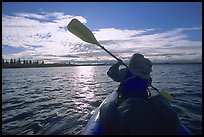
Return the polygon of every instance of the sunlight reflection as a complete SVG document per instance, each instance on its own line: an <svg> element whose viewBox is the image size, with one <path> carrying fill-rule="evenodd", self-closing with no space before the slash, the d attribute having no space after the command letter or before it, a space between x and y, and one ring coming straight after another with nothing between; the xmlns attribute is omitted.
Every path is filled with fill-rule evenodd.
<svg viewBox="0 0 204 137"><path fill-rule="evenodd" d="M92 88L91 90L91 86L95 83L94 82L93 76L95 75L95 70L94 72L95 67L93 66L81 66L77 68L77 78L78 82L76 83L80 84L78 86L79 91L80 89L80 96L84 97L88 99L93 99L94 97L94 92Z"/></svg>

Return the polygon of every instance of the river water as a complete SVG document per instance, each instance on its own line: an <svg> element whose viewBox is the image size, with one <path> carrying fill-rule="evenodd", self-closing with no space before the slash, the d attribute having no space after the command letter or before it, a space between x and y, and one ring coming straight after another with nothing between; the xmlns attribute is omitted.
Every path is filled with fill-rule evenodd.
<svg viewBox="0 0 204 137"><path fill-rule="evenodd" d="M94 111L106 97L109 94L118 87L118 83L109 78L106 73L110 66L74 66L70 67L60 67L36 68L2 69L2 134L7 135L11 135L15 134L20 135L36 135L40 134L45 135L73 135L80 134ZM189 128L194 134L201 135L202 133L202 64L195 64L173 65L166 64L164 65L153 65L153 70L151 74L153 80L152 84L160 90L168 91L173 97L172 105L177 112L183 124Z"/></svg>

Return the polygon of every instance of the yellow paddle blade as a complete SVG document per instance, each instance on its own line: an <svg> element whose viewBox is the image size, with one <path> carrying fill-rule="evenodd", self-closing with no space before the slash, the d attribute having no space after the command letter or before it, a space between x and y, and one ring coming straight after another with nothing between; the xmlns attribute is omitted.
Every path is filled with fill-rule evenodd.
<svg viewBox="0 0 204 137"><path fill-rule="evenodd" d="M173 97L169 94L167 92L161 91L158 93L165 98L170 102L173 100Z"/></svg>
<svg viewBox="0 0 204 137"><path fill-rule="evenodd" d="M90 29L89 29L82 23L78 20L76 19L72 19L68 25L67 24L67 29L72 33L78 37L82 40L86 42L98 45L100 45L93 34Z"/></svg>

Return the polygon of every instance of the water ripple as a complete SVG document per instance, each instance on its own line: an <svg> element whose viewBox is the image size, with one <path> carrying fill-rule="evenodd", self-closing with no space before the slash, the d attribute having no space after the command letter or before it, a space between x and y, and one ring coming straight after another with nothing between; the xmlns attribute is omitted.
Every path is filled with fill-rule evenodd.
<svg viewBox="0 0 204 137"><path fill-rule="evenodd" d="M113 81L107 76L106 72L110 66L82 66L78 67L40 68L2 69L2 134L5 135L63 135L68 134L66 135L80 134L83 129L95 110L105 98L110 93L118 87L118 83ZM184 124L195 134L202 134L202 70L201 65L154 65L152 73L153 84L160 90L168 91L174 98L172 102L172 106L178 114Z"/></svg>

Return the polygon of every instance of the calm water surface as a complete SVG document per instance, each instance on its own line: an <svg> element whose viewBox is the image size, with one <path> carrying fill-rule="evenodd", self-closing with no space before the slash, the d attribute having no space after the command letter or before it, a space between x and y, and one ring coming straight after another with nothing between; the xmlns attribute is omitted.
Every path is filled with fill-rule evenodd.
<svg viewBox="0 0 204 137"><path fill-rule="evenodd" d="M20 135L25 134L29 135L36 134L50 135L57 134L80 134L93 113L95 108L98 107L108 94L118 87L118 83L111 80L106 74L107 71L110 66L80 66L76 67L66 67L34 68L6 69L2 69L2 134L16 134ZM173 95L174 99L173 100L172 105L178 113L181 120L194 134L202 134L202 64L187 64L185 65L153 65L153 70L151 74L153 80L152 84L160 90L166 91Z"/></svg>

